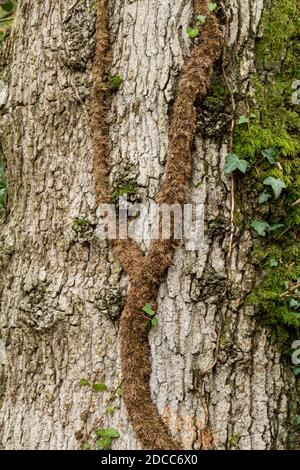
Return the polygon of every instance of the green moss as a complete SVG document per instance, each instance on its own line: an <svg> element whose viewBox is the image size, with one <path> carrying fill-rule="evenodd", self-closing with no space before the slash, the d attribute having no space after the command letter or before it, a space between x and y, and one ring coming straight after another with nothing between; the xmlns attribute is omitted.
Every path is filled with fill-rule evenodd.
<svg viewBox="0 0 300 470"><path fill-rule="evenodd" d="M109 80L109 86L112 91L118 91L118 90L123 82L123 78L122 77L118 75L113 75Z"/></svg>
<svg viewBox="0 0 300 470"><path fill-rule="evenodd" d="M282 294L299 282L300 276L300 206L292 206L293 202L300 198L300 106L292 104L293 82L300 79L300 6L298 0L274 0L269 8L265 9L261 24L262 38L257 44L257 75L252 78L252 84L256 90L250 113L257 115L246 124L236 127L234 152L252 163L251 190L258 193L264 188L263 181L268 175L282 179L287 187L278 200L270 199L267 205L255 207L255 218L266 221L271 224L278 223L284 224L284 228L262 240L255 243L252 255L263 267L263 281L256 290L247 298L247 303L255 303L264 323L270 327L274 338L282 344L290 345L293 338L300 334L300 309L290 307L291 298L299 299L299 291L283 298ZM278 165L272 165L262 157L262 150L275 147L278 152Z"/></svg>
<svg viewBox="0 0 300 470"><path fill-rule="evenodd" d="M239 445L239 442L241 438L239 433L234 433L229 439L229 444L230 448L238 449Z"/></svg>
<svg viewBox="0 0 300 470"><path fill-rule="evenodd" d="M122 185L118 186L113 192L112 195L114 199L117 199L125 195L131 195L136 193L137 189L136 185L135 185L131 183L130 184Z"/></svg>
<svg viewBox="0 0 300 470"><path fill-rule="evenodd" d="M207 96L205 100L207 105L214 110L218 111L219 109L224 107L224 103L226 104L229 99L230 101L230 93L226 85L222 76L223 75L216 75L213 81L211 93Z"/></svg>
<svg viewBox="0 0 300 470"><path fill-rule="evenodd" d="M77 231L84 227L89 227L91 224L89 220L85 218L74 218L72 222L72 226L73 230Z"/></svg>

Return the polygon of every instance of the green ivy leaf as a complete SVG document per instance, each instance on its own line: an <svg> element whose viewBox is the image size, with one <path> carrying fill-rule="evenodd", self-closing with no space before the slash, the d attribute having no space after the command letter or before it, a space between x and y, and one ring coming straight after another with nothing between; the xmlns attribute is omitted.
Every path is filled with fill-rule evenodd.
<svg viewBox="0 0 300 470"><path fill-rule="evenodd" d="M271 164L276 164L277 160L278 150L275 148L269 148L262 150L262 152L261 152L265 159L266 158L269 162Z"/></svg>
<svg viewBox="0 0 300 470"><path fill-rule="evenodd" d="M199 28L197 27L188 27L186 31L190 39L194 39L199 36L200 32Z"/></svg>
<svg viewBox="0 0 300 470"><path fill-rule="evenodd" d="M146 303L143 309L143 310L147 315L151 316L151 317L155 315L155 311L153 309L151 304L150 303Z"/></svg>
<svg viewBox="0 0 300 470"><path fill-rule="evenodd" d="M200 15L196 17L198 23L199 22L200 24L204 24L206 21L206 16L202 15Z"/></svg>
<svg viewBox="0 0 300 470"><path fill-rule="evenodd" d="M112 416L113 416L114 413L116 409L116 406L114 405L110 405L112 406L108 406L106 409L106 412Z"/></svg>
<svg viewBox="0 0 300 470"><path fill-rule="evenodd" d="M269 232L273 232L285 226L283 225L285 224L276 224L269 226L268 230Z"/></svg>
<svg viewBox="0 0 300 470"><path fill-rule="evenodd" d="M292 297L289 301L289 307L295 309L299 308L300 304L300 302L293 298Z"/></svg>
<svg viewBox="0 0 300 470"><path fill-rule="evenodd" d="M79 384L82 386L86 386L90 385L90 382L86 379L82 378L81 380L80 378Z"/></svg>
<svg viewBox="0 0 300 470"><path fill-rule="evenodd" d="M273 187L272 188L275 196L275 199L278 199L283 189L286 188L284 181L278 178L275 178L270 176L263 181L264 185Z"/></svg>
<svg viewBox="0 0 300 470"><path fill-rule="evenodd" d="M88 451L86 450L91 450L91 445L87 442L85 442L84 444L83 442L82 449L83 450Z"/></svg>
<svg viewBox="0 0 300 470"><path fill-rule="evenodd" d="M240 125L244 124L249 123L250 120L249 117L245 116L246 115L241 115L238 120L237 124Z"/></svg>
<svg viewBox="0 0 300 470"><path fill-rule="evenodd" d="M225 170L225 174L229 174L238 169L240 172L245 173L246 172L249 165L247 161L243 160L240 159L236 154L232 153L227 155L226 160Z"/></svg>
<svg viewBox="0 0 300 470"><path fill-rule="evenodd" d="M268 193L266 192L262 192L264 193L261 193L258 199L259 204L263 204L267 202L272 196Z"/></svg>
<svg viewBox="0 0 300 470"><path fill-rule="evenodd" d="M101 382L99 383L97 383L93 384L93 390L96 392L102 392L107 391L108 388L107 387L105 383Z"/></svg>
<svg viewBox="0 0 300 470"><path fill-rule="evenodd" d="M103 437L103 438L96 441L96 443L97 447L101 449L106 450L110 449L112 441L113 440L109 437Z"/></svg>
<svg viewBox="0 0 300 470"><path fill-rule="evenodd" d="M259 236L266 236L266 232L268 231L270 226L269 225L267 222L257 221L253 221L251 225L252 228L256 231Z"/></svg>
<svg viewBox="0 0 300 470"><path fill-rule="evenodd" d="M209 11L213 12L214 11L216 10L218 6L217 3L209 3L208 6Z"/></svg>
<svg viewBox="0 0 300 470"><path fill-rule="evenodd" d="M155 315L151 320L151 326L153 327L157 327L159 323L157 318Z"/></svg>
<svg viewBox="0 0 300 470"><path fill-rule="evenodd" d="M294 366L293 365L292 370L295 376L298 376L300 373L300 367Z"/></svg>
<svg viewBox="0 0 300 470"><path fill-rule="evenodd" d="M116 438L120 437L119 432L114 428L111 427L107 428L100 428L95 431L96 436L101 437L108 438L113 439L111 438Z"/></svg>

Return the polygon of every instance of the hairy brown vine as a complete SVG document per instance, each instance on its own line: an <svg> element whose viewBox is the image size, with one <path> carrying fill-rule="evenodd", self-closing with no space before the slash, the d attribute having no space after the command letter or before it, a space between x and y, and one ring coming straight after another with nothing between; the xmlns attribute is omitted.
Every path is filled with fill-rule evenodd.
<svg viewBox="0 0 300 470"><path fill-rule="evenodd" d="M130 278L130 287L126 303L120 319L120 329L121 361L124 380L124 398L132 426L142 446L148 449L177 449L181 446L173 438L152 400L149 382L151 372L150 351L148 338L149 324L141 313L144 305L150 301L155 306L159 287L163 281L167 268L171 265L177 243L172 239L168 240L159 239L152 242L148 253L144 256L138 246L130 240L118 240L113 244L123 268ZM190 57L184 67L173 110L173 118L170 131L170 139L164 180L156 201L162 204L184 204L186 197L186 185L191 172L191 151L196 128L196 114L195 103L198 98L206 95L211 86L214 64L220 57L222 49L222 33L216 14L209 12L207 0L194 0L195 15L205 15L207 19L201 31L200 44L195 46ZM94 142L94 164L96 192L99 204L111 200L108 181L108 159L109 151L108 130L105 118L109 104L109 92L107 82L108 70L110 59L108 33L107 0L97 0L96 47L93 70L94 78L94 89L91 113Z"/></svg>

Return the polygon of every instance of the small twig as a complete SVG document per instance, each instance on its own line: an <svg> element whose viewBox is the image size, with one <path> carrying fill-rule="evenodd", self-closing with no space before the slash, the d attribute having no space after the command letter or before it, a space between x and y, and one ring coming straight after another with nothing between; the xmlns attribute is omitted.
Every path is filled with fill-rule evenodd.
<svg viewBox="0 0 300 470"><path fill-rule="evenodd" d="M293 204L292 202L292 207L296 207L296 206L300 205L300 199L296 200Z"/></svg>
<svg viewBox="0 0 300 470"><path fill-rule="evenodd" d="M298 282L298 283L287 290L278 297L281 299L288 298L290 295L298 289L300 289L300 282Z"/></svg>

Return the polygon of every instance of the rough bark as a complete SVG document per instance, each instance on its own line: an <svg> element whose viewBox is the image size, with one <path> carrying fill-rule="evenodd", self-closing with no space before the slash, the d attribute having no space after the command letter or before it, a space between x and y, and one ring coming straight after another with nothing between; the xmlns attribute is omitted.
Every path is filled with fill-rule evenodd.
<svg viewBox="0 0 300 470"><path fill-rule="evenodd" d="M1 227L0 401L0 449L78 449L98 424L116 427L121 435L112 445L119 449L140 448L130 425L122 397L113 401L118 407L112 417L106 412L107 402L121 382L117 317L121 311L129 281L106 243L98 241L95 235L97 205L93 182L92 134L89 115L92 89L92 60L95 43L95 11L92 1L51 0L47 1L20 1L8 53L9 63L5 79L9 87L9 95L1 120L1 143L7 167L9 198L8 214ZM207 122L199 111L199 127L207 130L195 136L190 193L191 200L205 203L207 228L203 250L188 253L183 246L178 247L166 280L160 287L158 299L159 326L150 333L152 360L151 388L153 400L173 436L185 448L232 448L234 441L242 449L286 448L295 381L250 307L243 304L256 274L248 256L252 244L250 233L236 229L231 259L226 257L230 234L230 180L223 175L224 160L228 148L227 121ZM192 17L192 0L143 1L118 0L109 3L110 38L112 53L112 73L124 77L122 88L113 96L108 120L111 144L111 182L114 187L124 181L137 182L139 199L154 198L161 186L169 140L168 134L173 104L183 65L191 53L192 45L185 32ZM253 49L264 1L248 0L230 0L226 7L228 22L225 33L228 47L224 63L241 90L246 90L249 74L255 70ZM84 376L92 381L103 379L109 388L108 392L93 394L78 383ZM239 68L229 69L232 56L240 57ZM217 123L218 137L212 128ZM77 224L85 218L89 224Z"/></svg>

